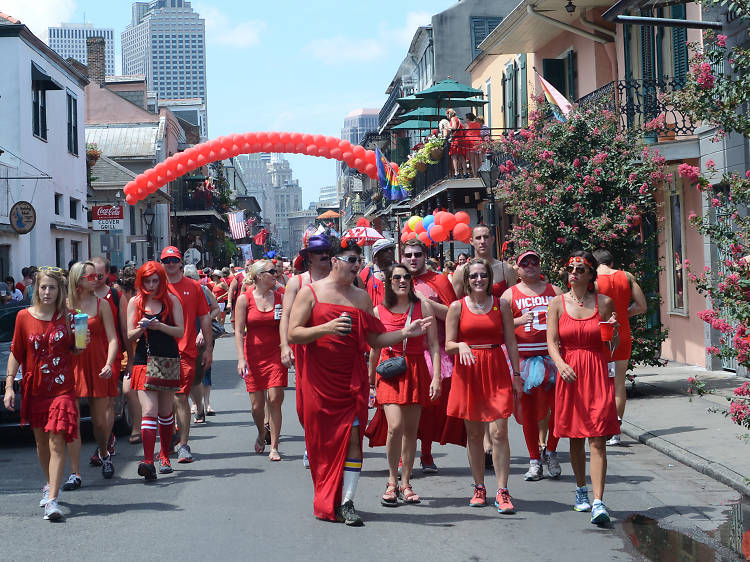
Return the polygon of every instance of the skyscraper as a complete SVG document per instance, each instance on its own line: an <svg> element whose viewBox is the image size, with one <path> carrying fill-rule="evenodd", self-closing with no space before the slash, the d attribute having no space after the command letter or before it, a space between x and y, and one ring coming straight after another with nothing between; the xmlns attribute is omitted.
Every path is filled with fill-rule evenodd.
<svg viewBox="0 0 750 562"><path fill-rule="evenodd" d="M49 38L48 43L51 48L64 58L72 58L85 65L88 65L86 40L90 37L102 37L105 41L105 74L112 77L115 73L115 61L114 30L110 28L96 28L92 23L63 23L58 27L48 27Z"/></svg>
<svg viewBox="0 0 750 562"><path fill-rule="evenodd" d="M187 0L153 0L149 2L135 2L132 6L132 18L122 35L122 61L124 74L145 74L149 88L157 92L160 100L176 100L199 99L202 105L201 136L207 137L206 109L205 22Z"/></svg>
<svg viewBox="0 0 750 562"><path fill-rule="evenodd" d="M348 114L344 121L344 125L341 131L341 138L355 144L361 144L367 132L378 130L379 109L375 108L363 108L352 111Z"/></svg>

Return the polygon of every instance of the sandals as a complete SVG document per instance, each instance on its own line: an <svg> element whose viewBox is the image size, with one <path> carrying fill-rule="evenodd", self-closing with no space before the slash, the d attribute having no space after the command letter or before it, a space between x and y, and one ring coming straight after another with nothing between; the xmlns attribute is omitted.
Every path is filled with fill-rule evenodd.
<svg viewBox="0 0 750 562"><path fill-rule="evenodd" d="M129 444L139 444L142 442L142 438L140 434L133 434L135 435L131 435L128 439Z"/></svg>
<svg viewBox="0 0 750 562"><path fill-rule="evenodd" d="M196 414L193 420L194 425L195 424L204 424L206 423L205 414L204 412L199 413L201 414Z"/></svg>
<svg viewBox="0 0 750 562"><path fill-rule="evenodd" d="M421 500L419 496L414 492L411 485L399 486L399 497L404 503L409 504L419 504Z"/></svg>
<svg viewBox="0 0 750 562"><path fill-rule="evenodd" d="M277 449L271 449L270 453L269 454L269 461L274 462L276 462L281 461L281 457Z"/></svg>
<svg viewBox="0 0 750 562"><path fill-rule="evenodd" d="M216 415L216 411L211 407L209 405L206 410L206 415L210 416L214 416Z"/></svg>
<svg viewBox="0 0 750 562"><path fill-rule="evenodd" d="M398 497L397 492L398 488L397 483L387 482L386 489L384 493L381 497L381 505L388 507L394 507L398 505Z"/></svg>
<svg viewBox="0 0 750 562"><path fill-rule="evenodd" d="M262 436L258 436L260 437L256 438L254 447L257 454L263 454L264 451L266 446L264 437Z"/></svg>

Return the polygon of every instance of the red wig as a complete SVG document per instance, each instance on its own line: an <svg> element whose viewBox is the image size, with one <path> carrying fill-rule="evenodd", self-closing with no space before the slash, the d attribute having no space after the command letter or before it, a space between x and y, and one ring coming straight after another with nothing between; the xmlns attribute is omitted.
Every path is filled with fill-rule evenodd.
<svg viewBox="0 0 750 562"><path fill-rule="evenodd" d="M165 270L161 263L154 261L148 261L138 269L136 276L135 283L136 295L135 299L136 311L135 322L137 323L145 315L145 299L149 296L161 302L162 304L162 323L172 316L172 308L171 301L169 297L168 282ZM159 282L157 292L150 294L143 286L143 279L151 276L155 274L159 277Z"/></svg>

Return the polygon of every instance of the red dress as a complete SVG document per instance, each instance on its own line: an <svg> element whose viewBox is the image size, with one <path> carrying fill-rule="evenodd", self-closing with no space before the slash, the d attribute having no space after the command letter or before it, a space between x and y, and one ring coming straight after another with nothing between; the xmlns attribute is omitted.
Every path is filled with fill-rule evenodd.
<svg viewBox="0 0 750 562"><path fill-rule="evenodd" d="M477 152L480 150L480 146L482 142L481 135L481 125L476 121L469 121L467 124L467 130L465 130L467 151L472 152Z"/></svg>
<svg viewBox="0 0 750 562"><path fill-rule="evenodd" d="M68 315L55 316L51 321L45 321L34 318L26 308L17 314L11 352L22 367L22 401L20 405L21 425L29 424L34 428L43 428L44 432L63 433L66 442L72 442L78 435L78 413L75 394L75 379L73 374L71 349L73 344L72 332L67 324Z"/></svg>
<svg viewBox="0 0 750 562"><path fill-rule="evenodd" d="M338 317L344 312L350 315L352 322L352 332L344 336L326 335L306 345L301 382L304 396L303 406L305 437L314 489L314 515L320 519L335 520L335 509L341 502L341 488L344 464L349 444L351 430L356 418L364 428L368 412L369 381L365 357L368 332L383 333L386 329L377 318L354 307L319 302L313 289L315 303L307 326L321 325ZM360 448L364 431L360 431Z"/></svg>
<svg viewBox="0 0 750 562"><path fill-rule="evenodd" d="M597 276L597 283L599 292L612 298L614 302L614 309L617 315L619 339L619 344L610 357L612 361L629 359L631 355L632 345L632 336L628 313L628 309L631 303L632 291L629 279L624 271L619 270L612 274L601 274Z"/></svg>
<svg viewBox="0 0 750 562"><path fill-rule="evenodd" d="M607 366L608 359L603 348L599 324L598 301L595 312L587 319L576 319L568 315L563 297L563 310L558 323L560 345L562 358L575 372L578 380L566 383L561 377L557 377L555 403L555 434L559 437L581 438L614 435L620 432L615 402L614 379L608 377Z"/></svg>
<svg viewBox="0 0 750 562"><path fill-rule="evenodd" d="M370 447L382 446L386 443L388 424L381 405L388 404L408 405L413 404L429 405L429 391L431 376L428 370L423 351L424 347L424 335L414 338L408 338L406 356L407 368L406 372L390 379L382 379L380 375L376 375L376 400L379 407L367 427L365 434L369 439ZM378 312L381 320L388 331L400 330L405 326L408 310L400 314L395 314L389 311L384 305L379 305ZM391 357L403 355L403 344L399 343L395 347L381 349L380 363ZM422 318L421 302L416 302L412 315L412 321Z"/></svg>
<svg viewBox="0 0 750 562"><path fill-rule="evenodd" d="M267 312L260 311L257 307L252 290L244 292L247 302L245 349L245 357L248 364L248 374L245 378L246 387L248 392L262 391L275 387L286 387L288 382L288 371L281 361L279 325L279 320L274 318L275 313L274 309L282 304L282 295L274 291L274 308Z"/></svg>
<svg viewBox="0 0 750 562"><path fill-rule="evenodd" d="M485 349L471 349L476 358L474 365L462 365L456 355L451 391L448 401L447 415L472 421L487 422L509 417L513 410L513 395L512 382L506 358L501 346L504 342L502 318L499 301L496 297L492 297L493 303L490 311L485 314L475 314L468 309L465 297L461 302L461 310L458 331L458 341L473 345L492 345L497 347Z"/></svg>
<svg viewBox="0 0 750 562"><path fill-rule="evenodd" d="M101 317L99 308L103 299L97 299L97 314L88 318L88 327L90 338L90 343L82 352L74 357L74 369L76 384L76 393L78 397L116 397L118 393L119 365L117 361L112 367L112 375L108 378L101 378L99 374L107 362L109 342L107 338L105 326Z"/></svg>

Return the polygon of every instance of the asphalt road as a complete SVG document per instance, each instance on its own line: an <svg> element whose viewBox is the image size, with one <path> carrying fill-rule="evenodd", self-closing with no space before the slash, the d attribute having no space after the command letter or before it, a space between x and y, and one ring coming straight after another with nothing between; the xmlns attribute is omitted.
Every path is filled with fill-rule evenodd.
<svg viewBox="0 0 750 562"><path fill-rule="evenodd" d="M205 425L192 427L191 444L196 461L189 465L175 465L175 472L146 485L135 471L143 450L121 439L117 449L115 478L103 481L99 468L84 466L81 490L60 493L60 504L67 516L63 523L44 522L38 503L43 482L31 439L3 433L0 443L0 529L2 560L144 560L196 560L200 559L285 560L499 560L630 560L643 558L644 542L666 541L660 531L637 526L650 520L677 532L666 543L704 553L718 548L716 560L733 559L732 552L720 545L737 525L737 492L633 441L610 452L605 501L615 522L609 530L591 526L588 515L572 511L575 484L568 461L566 440L559 443L563 474L559 480L522 481L528 462L520 427L511 421L512 474L509 487L518 511L515 515L500 516L494 508L468 508L472 482L464 448L435 446L434 455L441 472L435 475L415 474L414 489L423 499L421 505L385 508L378 501L387 479L384 449L366 449L363 471L355 503L367 525L360 529L316 520L312 515L312 487L310 477L301 462L305 442L294 409L294 388L287 389L280 451L284 462L272 463L252 450L256 431L249 412L250 401L236 372L233 341L227 336L216 343L212 403L219 413ZM93 443L84 443L83 458L91 454ZM488 489L492 492L493 477L488 473ZM652 550L651 559L662 558Z"/></svg>

